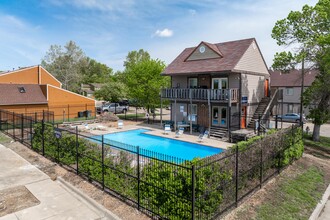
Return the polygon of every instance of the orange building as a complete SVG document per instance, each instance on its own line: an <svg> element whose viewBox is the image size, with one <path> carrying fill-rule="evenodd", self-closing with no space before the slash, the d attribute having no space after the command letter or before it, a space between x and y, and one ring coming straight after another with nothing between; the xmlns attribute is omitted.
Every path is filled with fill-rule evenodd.
<svg viewBox="0 0 330 220"><path fill-rule="evenodd" d="M4 109L18 113L26 113L39 112L45 110L54 112L55 120L68 120L82 115L81 111L84 112L91 116L95 115L95 100L72 92L61 88L62 86L61 82L59 81L41 66L34 66L32 67L25 68L10 72L0 73L0 109Z"/></svg>

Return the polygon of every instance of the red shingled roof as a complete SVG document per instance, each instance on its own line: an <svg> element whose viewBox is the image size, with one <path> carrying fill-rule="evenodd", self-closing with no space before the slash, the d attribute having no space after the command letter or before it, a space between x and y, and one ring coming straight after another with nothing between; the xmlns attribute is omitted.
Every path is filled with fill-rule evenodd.
<svg viewBox="0 0 330 220"><path fill-rule="evenodd" d="M294 69L296 70L292 70L288 73L281 73L280 71L276 71L270 70L270 83L271 87L300 87L301 85L301 79L302 75L301 74L301 70L300 70ZM307 86L311 86L311 85L319 71L315 70L306 70L305 72L304 85Z"/></svg>
<svg viewBox="0 0 330 220"><path fill-rule="evenodd" d="M247 39L227 42L214 44L203 42L201 42L205 44L213 50L218 53L218 52L224 57L217 58L197 60L189 61L185 61L196 48L196 47L187 48L166 68L162 74L165 75L192 73L211 72L215 72L232 71L243 55L248 48L255 39L253 38Z"/></svg>
<svg viewBox="0 0 330 220"><path fill-rule="evenodd" d="M47 99L43 93L40 87L40 85L32 84L0 84L0 105L10 105L31 104L47 104ZM25 93L21 93L19 90L20 87L24 87Z"/></svg>

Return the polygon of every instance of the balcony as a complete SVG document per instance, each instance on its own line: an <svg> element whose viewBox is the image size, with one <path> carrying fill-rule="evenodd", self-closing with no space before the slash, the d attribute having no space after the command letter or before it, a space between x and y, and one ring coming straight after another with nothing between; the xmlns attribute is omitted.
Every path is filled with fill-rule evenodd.
<svg viewBox="0 0 330 220"><path fill-rule="evenodd" d="M166 88L161 91L162 98L173 99L188 100L192 99L193 100L197 100L206 101L209 99L211 100L209 101L229 102L229 96L231 102L237 102L239 97L238 93L238 89L193 89L185 88L187 89L177 88Z"/></svg>

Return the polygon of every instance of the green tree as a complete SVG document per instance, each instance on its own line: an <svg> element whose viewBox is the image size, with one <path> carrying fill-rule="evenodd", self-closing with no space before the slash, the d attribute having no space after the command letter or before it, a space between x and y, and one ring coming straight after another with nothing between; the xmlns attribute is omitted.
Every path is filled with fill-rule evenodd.
<svg viewBox="0 0 330 220"><path fill-rule="evenodd" d="M137 100L142 106L146 108L148 112L152 108L160 104L160 100L159 95L161 88L167 86L169 83L169 78L160 75L163 70L164 70L165 66L164 62L157 59L155 60L150 58L149 54L148 54L142 50L138 52L143 51L143 58L135 59L137 57L134 55L132 60L130 56L132 54L140 54L137 52L130 52L125 63L126 68L125 71L125 76L126 84L128 88L128 93L130 98Z"/></svg>
<svg viewBox="0 0 330 220"><path fill-rule="evenodd" d="M309 62L312 64L312 68L316 68L320 71L320 75L317 78L315 83L304 92L304 105L312 106L311 113L307 116L313 119L314 127L313 136L313 140L318 141L320 128L323 123L329 119L330 113L327 108L329 100L327 97L330 96L329 91L321 88L323 87L327 87L327 81L329 72L328 69L330 60L327 56L330 44L330 0L319 0L319 2L314 6L303 5L302 11L291 11L287 17L287 18L277 21L272 31L272 37L276 40L278 45L290 46L293 49L294 53L288 52L276 53L273 66L276 69L287 70L300 63Z"/></svg>
<svg viewBox="0 0 330 220"><path fill-rule="evenodd" d="M127 89L124 83L123 83L119 81L109 81L108 83L104 85L101 89L95 92L94 94L97 99L102 100L113 102L118 102L122 99L127 97Z"/></svg>
<svg viewBox="0 0 330 220"><path fill-rule="evenodd" d="M124 61L124 67L127 69L129 69L133 67L140 62L144 61L145 60L150 60L150 56L148 52L143 50L143 49L138 50L140 51L133 51L129 52L126 58L126 61Z"/></svg>
<svg viewBox="0 0 330 220"><path fill-rule="evenodd" d="M51 45L50 48L42 60L42 66L44 67L58 79L63 84L63 88L73 91L77 92L80 86L80 83L82 79L81 69L88 67L88 60L81 48L74 43L76 42L70 41L63 47L59 45Z"/></svg>
<svg viewBox="0 0 330 220"><path fill-rule="evenodd" d="M81 70L82 74L82 83L105 83L110 82L113 76L113 71L111 68L104 64L100 63L93 59L89 58L87 58L87 63L89 64L85 67L86 66L82 66Z"/></svg>

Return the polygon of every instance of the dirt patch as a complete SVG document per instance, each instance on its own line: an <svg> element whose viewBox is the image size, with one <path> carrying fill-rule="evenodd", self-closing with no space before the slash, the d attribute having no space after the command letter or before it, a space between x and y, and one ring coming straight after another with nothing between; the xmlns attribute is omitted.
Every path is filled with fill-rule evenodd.
<svg viewBox="0 0 330 220"><path fill-rule="evenodd" d="M256 217L257 209L264 203L268 201L273 201L273 193L277 188L280 182L286 179L293 179L304 172L310 167L314 166L321 170L324 176L326 183L330 183L330 160L326 158L321 158L305 153L304 153L303 157L282 171L280 175L274 178L264 185L263 188L244 200L239 206L239 207L232 211L222 218L226 220L244 220L253 219Z"/></svg>
<svg viewBox="0 0 330 220"><path fill-rule="evenodd" d="M151 219L141 212L122 201L113 196L106 193L89 182L74 173L69 171L44 157L35 152L18 142L13 142L8 144L3 144L24 158L32 164L48 175L54 181L59 175L66 181L70 183L103 206L115 214L122 219L133 219L140 220ZM22 201L26 200L23 197Z"/></svg>
<svg viewBox="0 0 330 220"><path fill-rule="evenodd" d="M3 190L0 191L0 217L4 216L8 214L12 213L40 204L40 201L24 186L17 186L19 187L15 187Z"/></svg>

